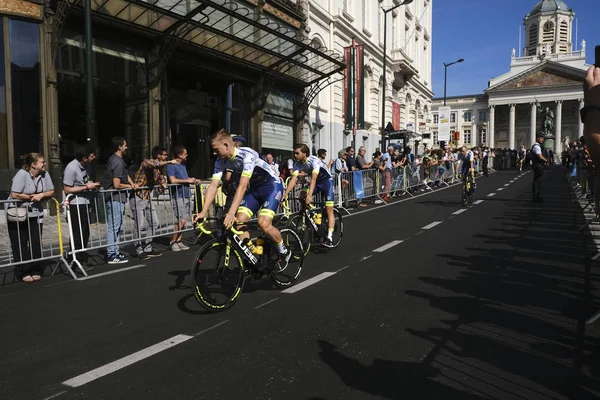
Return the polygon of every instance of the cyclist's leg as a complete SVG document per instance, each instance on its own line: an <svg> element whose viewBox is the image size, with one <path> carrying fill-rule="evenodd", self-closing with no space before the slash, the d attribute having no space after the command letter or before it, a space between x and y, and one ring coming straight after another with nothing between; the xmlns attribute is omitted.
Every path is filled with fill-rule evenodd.
<svg viewBox="0 0 600 400"><path fill-rule="evenodd" d="M333 179L329 179L317 183L317 187L318 191L322 192L325 199L325 210L327 214L328 218L328 233L327 238L331 241L335 226L334 205L335 197L334 190L334 186Z"/></svg>
<svg viewBox="0 0 600 400"><path fill-rule="evenodd" d="M247 223L252 217L260 208L260 204L256 197L256 195L253 191L249 190L245 195L243 200L237 211L236 218L239 223L236 228L244 233L241 236L242 239L250 239L250 234L248 230Z"/></svg>
<svg viewBox="0 0 600 400"><path fill-rule="evenodd" d="M283 193L283 185L279 182L273 182L273 184L265 185L257 190L257 199L262 202L262 207L258 215L258 224L260 228L278 247L279 253L286 253L287 251L280 232L272 223L275 213L279 206Z"/></svg>

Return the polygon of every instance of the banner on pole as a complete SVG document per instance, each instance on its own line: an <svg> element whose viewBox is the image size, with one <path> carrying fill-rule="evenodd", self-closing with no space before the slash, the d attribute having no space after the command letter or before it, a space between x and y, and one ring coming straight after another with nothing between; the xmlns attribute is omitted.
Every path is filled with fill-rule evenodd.
<svg viewBox="0 0 600 400"><path fill-rule="evenodd" d="M364 87L364 45L357 45L356 48L356 106L357 104L356 110L357 118L355 126L358 129L364 129L364 93L363 95Z"/></svg>
<svg viewBox="0 0 600 400"><path fill-rule="evenodd" d="M351 68L352 66L352 59L351 55L352 51L352 47L344 47L344 58L346 62L345 74L344 85L344 96L343 100L344 106L344 119L344 129L349 129L349 127L353 118L353 110L350 92L352 84Z"/></svg>
<svg viewBox="0 0 600 400"><path fill-rule="evenodd" d="M450 133L450 123L451 107L447 106L439 107L438 113L439 115L438 136L438 140L441 141L449 142L451 138Z"/></svg>
<svg viewBox="0 0 600 400"><path fill-rule="evenodd" d="M395 131L400 130L401 107L400 103L393 101L392 102L392 125Z"/></svg>

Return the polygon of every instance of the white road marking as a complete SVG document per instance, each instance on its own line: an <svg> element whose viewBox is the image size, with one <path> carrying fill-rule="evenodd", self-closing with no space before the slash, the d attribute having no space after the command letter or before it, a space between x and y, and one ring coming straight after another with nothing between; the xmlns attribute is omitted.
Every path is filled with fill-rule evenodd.
<svg viewBox="0 0 600 400"><path fill-rule="evenodd" d="M364 261L372 257L372 255L367 255L369 256L364 256L358 261L360 262Z"/></svg>
<svg viewBox="0 0 600 400"><path fill-rule="evenodd" d="M47 397L42 400L50 400L55 398L65 393L67 393L66 389L65 391L62 391L53 395Z"/></svg>
<svg viewBox="0 0 600 400"><path fill-rule="evenodd" d="M505 184L504 187L508 187L509 185L510 184Z"/></svg>
<svg viewBox="0 0 600 400"><path fill-rule="evenodd" d="M483 200L478 200L473 203L474 204L480 204L485 201Z"/></svg>
<svg viewBox="0 0 600 400"><path fill-rule="evenodd" d="M275 299L272 299L255 307L254 309L256 310L261 308L279 299L277 298L273 298Z"/></svg>
<svg viewBox="0 0 600 400"><path fill-rule="evenodd" d="M161 342L132 354L115 361L93 370L63 382L64 385L74 388L84 385L135 363L141 361L158 353L180 344L188 340L193 338L193 336L185 335L180 334Z"/></svg>
<svg viewBox="0 0 600 400"><path fill-rule="evenodd" d="M498 188L497 191L502 191L505 189L503 188Z"/></svg>
<svg viewBox="0 0 600 400"><path fill-rule="evenodd" d="M597 313L597 314L586 321L587 324L592 324L600 318L600 312Z"/></svg>
<svg viewBox="0 0 600 400"><path fill-rule="evenodd" d="M492 197L496 195L496 193L491 193L486 196L488 197Z"/></svg>
<svg viewBox="0 0 600 400"><path fill-rule="evenodd" d="M83 281L93 279L104 276L110 275L127 271L144 267L146 266L145 264L142 264L134 266L119 269L105 272L97 274L91 275L77 279L77 281Z"/></svg>
<svg viewBox="0 0 600 400"><path fill-rule="evenodd" d="M459 210L458 210L452 213L453 215L457 215L461 214L466 211L468 210L466 209L461 209Z"/></svg>
<svg viewBox="0 0 600 400"><path fill-rule="evenodd" d="M444 221L436 221L432 223L421 228L423 230L427 230L432 228L442 223Z"/></svg>
<svg viewBox="0 0 600 400"><path fill-rule="evenodd" d="M350 267L350 265L348 265L344 267L334 272L337 273L338 273Z"/></svg>
<svg viewBox="0 0 600 400"><path fill-rule="evenodd" d="M281 292L281 293L285 293L292 294L297 292L316 283L329 277L335 275L335 272L325 272L313 277Z"/></svg>
<svg viewBox="0 0 600 400"><path fill-rule="evenodd" d="M387 250L403 242L403 240L395 240L381 247L374 250L373 251L373 252L377 252L379 253Z"/></svg>

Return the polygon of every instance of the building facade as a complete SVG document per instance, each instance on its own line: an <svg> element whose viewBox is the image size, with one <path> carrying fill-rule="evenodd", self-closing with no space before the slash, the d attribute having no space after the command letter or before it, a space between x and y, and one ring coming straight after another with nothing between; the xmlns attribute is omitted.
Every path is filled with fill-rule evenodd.
<svg viewBox="0 0 600 400"><path fill-rule="evenodd" d="M420 134L428 131L431 120L430 112L433 94L431 88L432 14L433 0L416 0L405 6L401 6L388 13L381 11L402 3L398 0L337 0L323 1L309 0L307 31L315 47L326 47L342 54L345 47L352 46L353 42L364 46L364 86L362 92L364 107L364 125L355 132L344 127L344 87L343 76L316 95L310 106L305 126L304 142L311 143L313 149L322 148L328 149L332 157L337 156L337 151L348 146L366 146L369 155L380 146L382 126L394 122L394 131L407 133L403 137L407 144L421 139ZM383 94L383 64L384 34L387 41L386 88ZM382 98L384 94L385 117L382 122ZM384 32L384 18L387 14L387 32Z"/></svg>
<svg viewBox="0 0 600 400"><path fill-rule="evenodd" d="M545 145L559 155L565 143L583 135L583 125L579 118L579 111L583 104L583 91L582 86L587 69L585 40L581 42L580 48L576 49L572 40L574 12L562 0L544 0L538 2L523 20L525 43L521 56L512 48L510 59L510 69L507 73L491 79L487 88L482 95L447 97L447 106L452 106L452 115L457 123L451 127L458 140L457 145L481 145L496 148L517 148L522 145L528 148L534 143L536 131L545 130L549 137ZM437 146L437 111L443 103L443 98L435 98L433 104L433 129L431 145ZM543 126L543 122L551 119L554 125Z"/></svg>
<svg viewBox="0 0 600 400"><path fill-rule="evenodd" d="M27 152L40 152L46 155L52 177L59 180L64 165L71 160L75 151L84 146L95 148L99 156L98 178L102 176L102 163L109 157L111 137L124 136L129 144L129 159L133 169L157 144L172 149L174 145L183 144L189 151L188 166L191 175L200 178L210 176L214 159L207 139L211 133L223 127L248 139L249 144L260 151L289 154L294 143L302 138L305 112L308 107L304 94L306 89L343 70L345 64L340 54L312 46L306 35L306 2L287 0L115 0L91 1L92 39L91 58L95 120L91 131L86 130L86 84L85 13L87 0L0 0L0 50L3 60L0 76L0 157L0 190L8 190L13 171L20 166L19 157Z"/></svg>

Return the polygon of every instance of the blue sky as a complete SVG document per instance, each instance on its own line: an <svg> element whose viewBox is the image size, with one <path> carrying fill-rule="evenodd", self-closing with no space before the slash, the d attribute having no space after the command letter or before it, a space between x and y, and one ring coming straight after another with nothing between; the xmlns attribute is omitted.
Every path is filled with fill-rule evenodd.
<svg viewBox="0 0 600 400"><path fill-rule="evenodd" d="M523 18L539 0L433 0L432 55L432 84L435 97L443 97L444 73L444 64L463 57L465 62L448 67L447 96L482 93L487 86L490 78L498 76L509 70L511 51L513 47L518 51L519 37L519 29L523 29ZM566 4L575 11L575 17L578 21L578 47L583 38L587 43L587 64L594 63L594 46L600 43L600 32L598 28L599 0L565 0ZM522 44L525 36L522 32Z"/></svg>

